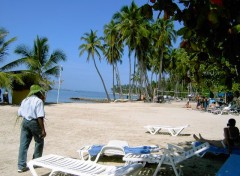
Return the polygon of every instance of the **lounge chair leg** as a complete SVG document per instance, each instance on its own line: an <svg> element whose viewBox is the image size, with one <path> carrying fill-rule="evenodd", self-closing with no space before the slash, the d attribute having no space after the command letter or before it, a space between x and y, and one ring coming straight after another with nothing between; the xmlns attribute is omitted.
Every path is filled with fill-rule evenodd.
<svg viewBox="0 0 240 176"><path fill-rule="evenodd" d="M172 157L169 155L168 156L170 160L171 165L173 169L176 176L180 176L177 170L176 166L173 161Z"/></svg>
<svg viewBox="0 0 240 176"><path fill-rule="evenodd" d="M153 175L153 176L157 176L157 173L161 170L161 166L165 158L165 155L163 155L157 166Z"/></svg>
<svg viewBox="0 0 240 176"><path fill-rule="evenodd" d="M30 162L29 161L28 166L32 174L32 176L38 176L34 168L32 163Z"/></svg>

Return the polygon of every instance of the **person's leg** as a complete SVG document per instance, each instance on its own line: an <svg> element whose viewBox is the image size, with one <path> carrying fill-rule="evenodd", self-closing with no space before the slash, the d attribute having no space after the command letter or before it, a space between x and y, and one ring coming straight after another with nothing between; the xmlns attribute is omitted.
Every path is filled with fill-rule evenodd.
<svg viewBox="0 0 240 176"><path fill-rule="evenodd" d="M31 128L32 134L34 138L35 142L35 148L33 156L33 159L41 157L43 152L44 144L44 139L40 137L42 133L41 134L41 129L39 125L37 120L33 120L31 123Z"/></svg>
<svg viewBox="0 0 240 176"><path fill-rule="evenodd" d="M20 139L19 153L18 158L18 169L21 170L26 168L27 153L32 137L31 133L28 128L27 125L27 120L23 120L22 125Z"/></svg>
<svg viewBox="0 0 240 176"><path fill-rule="evenodd" d="M194 133L193 138L197 141L201 142L205 143L203 142L208 142L208 143L217 147L224 148L221 140L210 140L202 138L201 134L198 135L201 137L198 138Z"/></svg>

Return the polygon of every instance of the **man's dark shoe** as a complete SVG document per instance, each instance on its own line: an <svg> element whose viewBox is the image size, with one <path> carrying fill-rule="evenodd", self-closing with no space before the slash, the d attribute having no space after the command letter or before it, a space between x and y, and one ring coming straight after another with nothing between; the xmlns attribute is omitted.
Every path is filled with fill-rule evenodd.
<svg viewBox="0 0 240 176"><path fill-rule="evenodd" d="M28 171L30 169L27 167L25 167L21 169L18 169L18 173L20 173Z"/></svg>

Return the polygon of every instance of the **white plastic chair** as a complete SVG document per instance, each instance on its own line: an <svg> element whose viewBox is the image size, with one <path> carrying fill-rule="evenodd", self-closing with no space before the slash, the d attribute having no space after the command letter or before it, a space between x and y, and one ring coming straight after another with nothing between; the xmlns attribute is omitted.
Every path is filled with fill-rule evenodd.
<svg viewBox="0 0 240 176"><path fill-rule="evenodd" d="M104 176L128 176L137 174L138 172L143 166L142 164L136 163L128 165L122 166L113 166L103 165L90 161L81 160L75 159L70 158L57 155L54 155L50 154L52 155L47 155L36 159L30 160L27 164L32 174L32 176L38 176L36 171L34 167L36 166L46 168L52 170L50 174L50 176L54 174L56 172L62 172L67 174L71 174L81 176L95 176L99 175Z"/></svg>
<svg viewBox="0 0 240 176"><path fill-rule="evenodd" d="M97 148L98 153L95 152L96 156L94 162L98 162L99 158L104 155L107 156L112 156L116 155L119 156L123 156L127 153L131 153L148 152L159 152L160 149L159 146L155 145L147 146L138 146L130 147L126 141L116 140L110 140L107 145L101 146L103 145L98 146L94 146L94 147L98 147ZM91 149L95 150L96 148L92 148L93 146L92 146L87 146L83 147L79 150L76 151L79 153L80 159L87 160L92 160L93 156L91 156L90 151ZM145 148L144 150L144 147L151 147L147 149Z"/></svg>
<svg viewBox="0 0 240 176"><path fill-rule="evenodd" d="M205 143L196 147L186 151L179 147L175 145L169 144L167 149L163 149L163 154L144 154L140 155L132 154L126 154L123 158L124 161L126 161L126 164L135 163L135 162L150 163L158 163L158 164L154 173L153 176L156 176L159 171L160 171L162 164L164 164L172 166L173 169L176 176L180 176L182 171L181 171L180 167L177 167L179 163L184 161L185 160L206 150L210 147L209 143Z"/></svg>
<svg viewBox="0 0 240 176"><path fill-rule="evenodd" d="M183 130L190 125L178 126L172 126L156 125L148 125L143 127L145 128L151 133L149 134L153 134L154 135L162 130L167 130L171 135L172 136L176 136L180 134L182 130Z"/></svg>
<svg viewBox="0 0 240 176"><path fill-rule="evenodd" d="M110 140L107 144L102 147L100 152L97 155L94 161L95 162L97 162L99 159L101 155L105 155L109 156L116 155L125 156L124 147L129 146L127 142L126 141L118 140ZM90 150L92 146L88 145L83 147L76 151L79 153L80 159L87 160L91 160L92 158L88 151Z"/></svg>

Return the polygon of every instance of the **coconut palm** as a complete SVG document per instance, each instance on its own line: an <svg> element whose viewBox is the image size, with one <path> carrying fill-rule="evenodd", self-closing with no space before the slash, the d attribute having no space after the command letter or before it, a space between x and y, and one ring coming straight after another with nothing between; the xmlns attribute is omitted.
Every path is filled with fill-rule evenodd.
<svg viewBox="0 0 240 176"><path fill-rule="evenodd" d="M115 14L114 14L113 18L117 24L117 29L120 31L121 35L121 39L124 40L127 45L129 49L129 63L130 67L129 82L129 97L131 100L131 74L132 76L131 69L131 61L130 56L133 51L135 52L135 57L138 61L139 66L138 68L143 71L141 71L141 87L143 83L144 73L145 68L143 60L144 58L144 54L146 46L148 40L147 40L149 33L147 29L147 23L146 19L142 16L140 11L134 1L133 1L129 7L127 6L122 7L120 11ZM134 60L134 71L133 75L135 75L135 69L136 63Z"/></svg>
<svg viewBox="0 0 240 176"><path fill-rule="evenodd" d="M63 51L59 50L57 50L53 51L53 53L49 55L49 50L48 39L45 37L41 38L37 36L36 40L34 41L34 45L32 49L30 49L25 45L20 45L15 49L15 53L22 56L18 59L6 65L5 65L3 69L10 69L18 65L22 64L26 66L28 70L21 70L22 73L27 73L31 75L31 77L34 77L40 85L42 85L45 89L49 89L51 84L50 80L50 76L58 76L59 72L59 67L58 63L61 61L65 61L66 60L66 56Z"/></svg>
<svg viewBox="0 0 240 176"><path fill-rule="evenodd" d="M155 45L159 50L160 59L159 70L158 89L160 89L161 85L160 86L161 82L163 69L163 59L164 51L167 49L165 48L171 46L172 40L175 42L176 40L176 31L174 30L174 26L172 21L170 20L157 19L154 25L153 26L153 33L154 31L153 37L155 41Z"/></svg>
<svg viewBox="0 0 240 176"><path fill-rule="evenodd" d="M120 36L115 24L113 20L110 20L112 21L108 24L104 26L104 32L105 36L104 39L106 44L105 47L105 52L104 52L108 62L109 63L112 65L113 69L113 95L115 100L115 88L114 84L115 71L116 73L116 78L120 88L120 95L122 98L122 92L120 76L118 70L117 66L117 62L121 62L120 58L121 59L123 51L123 45L119 38Z"/></svg>
<svg viewBox="0 0 240 176"><path fill-rule="evenodd" d="M19 74L15 74L11 72L8 72L4 70L4 65L0 67L0 87L8 89L10 89L12 88L12 84L13 80L14 80L22 84L23 84L22 79L21 81L21 76ZM1 28L0 31L0 64L4 59L4 57L8 54L7 51L8 48L10 44L16 40L16 37L11 38L8 40L6 40L8 33L4 28Z"/></svg>
<svg viewBox="0 0 240 176"><path fill-rule="evenodd" d="M92 58L94 65L99 76L102 82L107 98L109 102L111 101L103 79L97 66L95 59L95 53L98 57L100 61L101 59L100 52L98 51L103 51L103 47L101 43L101 38L97 38L96 31L93 32L91 29L90 33L85 33L83 37L81 37L81 41L82 40L86 43L81 44L79 47L80 52L80 56L84 55L82 54L86 52L87 52L87 61L90 61L90 58Z"/></svg>

